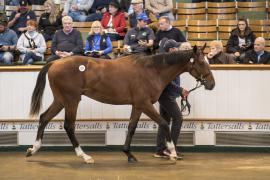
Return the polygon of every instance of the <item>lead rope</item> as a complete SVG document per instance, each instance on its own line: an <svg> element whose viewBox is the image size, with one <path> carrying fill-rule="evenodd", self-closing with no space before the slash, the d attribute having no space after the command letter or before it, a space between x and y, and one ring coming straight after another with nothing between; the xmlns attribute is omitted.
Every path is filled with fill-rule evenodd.
<svg viewBox="0 0 270 180"><path fill-rule="evenodd" d="M188 97L189 95L185 98L187 99L183 99L182 97L181 102L181 112L187 111L186 110L187 108L188 112L188 113L184 115L181 116L188 116L190 114L190 110L191 106L188 100ZM200 81L198 79L197 82L196 86L188 91L190 95L191 92L201 87L202 85Z"/></svg>

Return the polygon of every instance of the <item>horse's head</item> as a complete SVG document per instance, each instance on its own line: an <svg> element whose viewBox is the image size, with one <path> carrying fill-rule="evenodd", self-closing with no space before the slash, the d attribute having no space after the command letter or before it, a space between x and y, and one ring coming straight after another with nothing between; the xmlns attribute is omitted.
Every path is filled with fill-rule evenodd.
<svg viewBox="0 0 270 180"><path fill-rule="evenodd" d="M205 86L205 89L210 90L212 90L213 89L215 85L215 81L213 75L211 71L208 63L204 58L204 56L203 51L206 45L206 43L201 50L195 45L193 49L193 56L190 60L190 63L188 71L196 80L201 82L201 84Z"/></svg>

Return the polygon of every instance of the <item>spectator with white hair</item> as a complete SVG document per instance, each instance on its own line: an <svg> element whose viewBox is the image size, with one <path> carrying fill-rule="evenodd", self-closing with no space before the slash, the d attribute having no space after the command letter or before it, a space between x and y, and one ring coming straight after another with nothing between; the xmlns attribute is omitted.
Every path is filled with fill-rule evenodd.
<svg viewBox="0 0 270 180"><path fill-rule="evenodd" d="M223 46L221 41L219 41L213 40L215 41L211 41L210 46L210 51L206 56L207 61L208 59L209 64L235 64L236 62L234 60L233 56L229 54L223 52Z"/></svg>
<svg viewBox="0 0 270 180"><path fill-rule="evenodd" d="M77 30L73 28L73 21L71 17L69 16L64 16L62 19L63 29L57 31L53 39L52 44L51 50L52 54L47 60L49 62L58 59L74 55L78 55L82 54L83 50L83 42L81 33Z"/></svg>
<svg viewBox="0 0 270 180"><path fill-rule="evenodd" d="M248 64L270 64L270 53L265 50L265 39L263 37L259 37L255 39L254 46L253 50L247 51L244 56L243 59L239 59L241 60L241 63Z"/></svg>
<svg viewBox="0 0 270 180"><path fill-rule="evenodd" d="M132 0L131 3L133 11L133 13L129 15L129 24L131 28L136 27L137 25L137 19L136 19L139 14L144 13L149 17L149 12L143 9L143 0Z"/></svg>

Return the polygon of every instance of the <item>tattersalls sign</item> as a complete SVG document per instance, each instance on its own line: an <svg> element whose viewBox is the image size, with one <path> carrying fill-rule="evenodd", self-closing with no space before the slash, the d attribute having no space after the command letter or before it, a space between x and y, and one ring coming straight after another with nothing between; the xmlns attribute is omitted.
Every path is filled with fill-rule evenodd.
<svg viewBox="0 0 270 180"><path fill-rule="evenodd" d="M213 122L203 121L184 121L182 125L182 130L189 131L266 131L270 132L270 122ZM127 130L129 122L125 121L80 121L78 120L75 124L76 131L85 131L94 130L92 131L101 130ZM37 131L38 127L38 122L0 122L0 131ZM138 126L137 124L137 129L148 130L150 131L157 130L158 126L154 121L139 121ZM47 124L46 131L55 131L64 130L64 124L62 121L58 121L54 122L53 121Z"/></svg>

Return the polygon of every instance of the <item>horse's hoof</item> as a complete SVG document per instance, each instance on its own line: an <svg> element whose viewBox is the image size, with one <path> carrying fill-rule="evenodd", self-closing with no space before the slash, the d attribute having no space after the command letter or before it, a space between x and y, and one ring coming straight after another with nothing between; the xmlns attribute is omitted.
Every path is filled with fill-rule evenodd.
<svg viewBox="0 0 270 180"><path fill-rule="evenodd" d="M28 148L26 153L26 157L28 157L32 156L32 148Z"/></svg>
<svg viewBox="0 0 270 180"><path fill-rule="evenodd" d="M135 163L139 161L133 156L134 157L128 157L128 162L131 163Z"/></svg>
<svg viewBox="0 0 270 180"><path fill-rule="evenodd" d="M177 157L171 156L170 155L170 160L175 163L176 163L177 159Z"/></svg>
<svg viewBox="0 0 270 180"><path fill-rule="evenodd" d="M93 158L92 158L85 160L85 163L88 164L94 164L94 162L95 162Z"/></svg>

